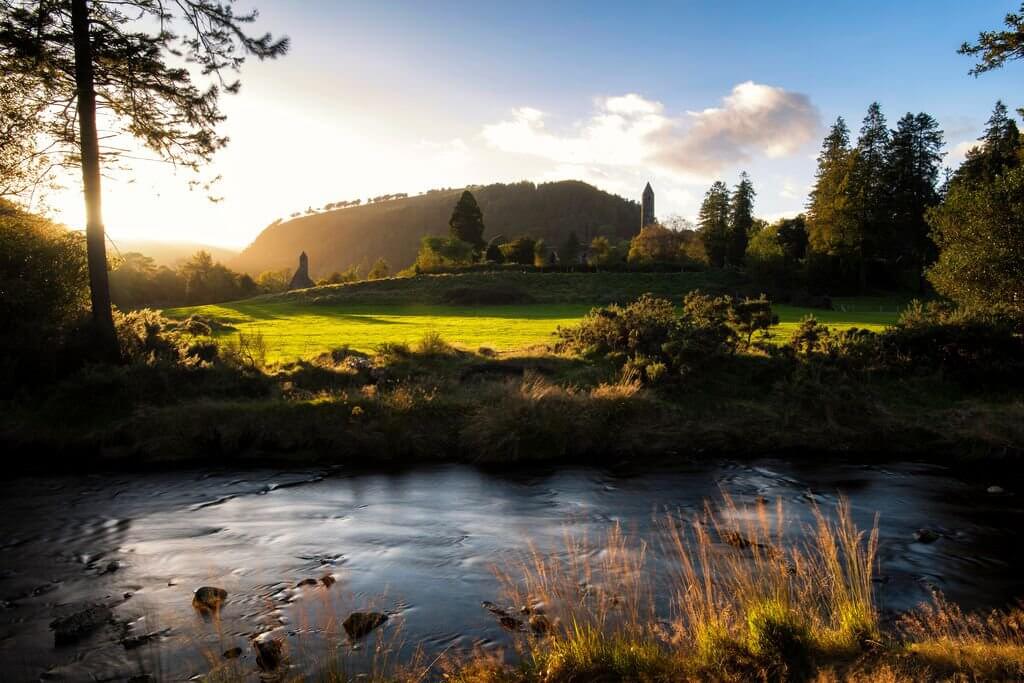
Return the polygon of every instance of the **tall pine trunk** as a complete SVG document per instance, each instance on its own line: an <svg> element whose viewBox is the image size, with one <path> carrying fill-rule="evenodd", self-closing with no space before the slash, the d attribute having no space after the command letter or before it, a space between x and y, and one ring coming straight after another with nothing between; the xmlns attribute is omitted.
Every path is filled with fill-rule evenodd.
<svg viewBox="0 0 1024 683"><path fill-rule="evenodd" d="M86 217L86 237L93 323L99 353L104 360L119 361L120 354L113 321L108 279L101 197L101 178L98 137L96 121L96 105L87 0L71 0L71 6L80 142L81 159Z"/></svg>

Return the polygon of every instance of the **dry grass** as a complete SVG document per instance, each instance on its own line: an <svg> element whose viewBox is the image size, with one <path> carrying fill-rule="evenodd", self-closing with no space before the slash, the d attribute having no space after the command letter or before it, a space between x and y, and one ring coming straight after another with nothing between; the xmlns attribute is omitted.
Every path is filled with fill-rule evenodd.
<svg viewBox="0 0 1024 683"><path fill-rule="evenodd" d="M908 637L906 648L916 661L941 674L968 673L976 680L1024 680L1024 610L1020 607L1005 611L993 611L987 615L966 614L957 606L946 601L941 594L935 594L932 604L925 604L902 618L901 625Z"/></svg>
<svg viewBox="0 0 1024 683"><path fill-rule="evenodd" d="M865 533L854 526L847 501L841 502L833 521L817 510L815 524L804 543L786 548L782 540L787 522L781 505L742 507L726 496L717 510L710 506L688 522L675 515L665 516L660 542L672 568L668 577L654 577L647 541L628 537L616 524L598 546L568 535L564 554L546 556L534 551L511 573L499 570L507 601L525 614L543 613L554 627L548 638L524 633L517 641L525 659L533 663L533 673L544 681L587 680L600 674L611 680L675 680L679 677L802 679L811 673L814 661L859 655L880 636L871 582L878 532ZM668 583L672 598L668 606L655 603L654 588L659 581Z"/></svg>

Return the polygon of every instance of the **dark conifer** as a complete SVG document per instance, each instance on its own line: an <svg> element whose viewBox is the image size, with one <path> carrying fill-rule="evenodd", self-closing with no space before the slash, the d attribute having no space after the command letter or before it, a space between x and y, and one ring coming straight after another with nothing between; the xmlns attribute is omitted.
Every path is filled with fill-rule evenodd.
<svg viewBox="0 0 1024 683"><path fill-rule="evenodd" d="M471 191L467 190L462 194L455 207L449 222L450 236L473 245L474 249L481 253L486 246L483 237L484 228L483 215Z"/></svg>

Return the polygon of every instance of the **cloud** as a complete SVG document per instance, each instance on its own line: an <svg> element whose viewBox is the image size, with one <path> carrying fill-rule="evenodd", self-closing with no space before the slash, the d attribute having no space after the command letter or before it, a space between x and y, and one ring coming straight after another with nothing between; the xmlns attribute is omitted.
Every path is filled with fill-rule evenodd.
<svg viewBox="0 0 1024 683"><path fill-rule="evenodd" d="M946 160L947 165L954 167L962 163L970 151L980 146L981 141L974 139L959 142L951 147Z"/></svg>
<svg viewBox="0 0 1024 683"><path fill-rule="evenodd" d="M686 172L712 173L726 166L748 161L757 153L772 158L782 157L794 153L817 136L820 122L819 113L807 95L748 81L734 87L731 93L723 99L722 106L688 113L688 121L679 123L659 137L656 160L670 168Z"/></svg>
<svg viewBox="0 0 1024 683"><path fill-rule="evenodd" d="M670 116L661 102L647 99L635 93L598 99L593 114L568 133L557 133L546 126L546 113L530 107L516 108L510 119L484 126L482 136L489 145L499 150L538 157L562 164L596 167L636 167L651 168L679 178L704 178L759 155L775 158L792 154L818 135L820 119L818 111L806 95L752 82L736 85L717 107Z"/></svg>

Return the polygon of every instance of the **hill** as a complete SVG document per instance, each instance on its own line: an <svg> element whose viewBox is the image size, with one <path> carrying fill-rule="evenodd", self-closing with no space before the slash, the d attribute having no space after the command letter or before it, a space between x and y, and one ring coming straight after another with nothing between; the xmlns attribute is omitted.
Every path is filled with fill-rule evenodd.
<svg viewBox="0 0 1024 683"><path fill-rule="evenodd" d="M133 240L111 239L117 249L116 253L124 254L132 252L140 253L153 259L158 266L177 267L201 250L209 252L215 261L226 262L230 261L238 256L239 252L228 248L195 243L179 242L166 242L155 240Z"/></svg>
<svg viewBox="0 0 1024 683"><path fill-rule="evenodd" d="M309 255L311 276L318 277L356 265L367 264L382 256L394 271L409 266L415 259L420 239L428 234L446 235L453 206L464 189L435 190L417 196L316 213L268 226L240 255L229 263L233 268L256 275L263 271L295 267L299 253L305 251ZM537 185L527 182L470 187L484 214L486 240L501 234L508 238L522 234L543 238L553 244L562 244L572 230L584 242L599 234L627 239L639 230L640 208L637 202L607 193L581 181L561 181Z"/></svg>

